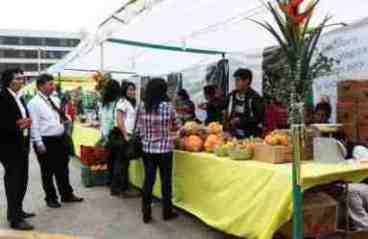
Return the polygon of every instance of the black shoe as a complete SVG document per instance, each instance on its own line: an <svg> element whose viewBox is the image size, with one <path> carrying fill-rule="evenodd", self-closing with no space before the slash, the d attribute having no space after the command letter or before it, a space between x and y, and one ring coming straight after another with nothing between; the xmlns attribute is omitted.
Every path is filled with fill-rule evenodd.
<svg viewBox="0 0 368 239"><path fill-rule="evenodd" d="M152 218L151 213L143 213L143 221L146 225L147 224L152 221Z"/></svg>
<svg viewBox="0 0 368 239"><path fill-rule="evenodd" d="M110 193L111 196L119 197L120 196L122 192L119 190L111 190Z"/></svg>
<svg viewBox="0 0 368 239"><path fill-rule="evenodd" d="M64 198L63 197L61 201L64 203L71 203L82 202L85 200L82 198L78 197L73 194L71 196Z"/></svg>
<svg viewBox="0 0 368 239"><path fill-rule="evenodd" d="M171 213L164 213L163 216L163 220L167 221L172 220L179 217L179 216L178 214L174 212L169 212Z"/></svg>
<svg viewBox="0 0 368 239"><path fill-rule="evenodd" d="M143 201L142 204L143 221L146 225L148 223L152 220L152 216L151 203L146 202L148 201Z"/></svg>
<svg viewBox="0 0 368 239"><path fill-rule="evenodd" d="M23 211L21 215L21 216L23 219L32 218L36 216L36 214L32 213L28 213Z"/></svg>
<svg viewBox="0 0 368 239"><path fill-rule="evenodd" d="M12 222L10 223L10 227L15 230L19 230L24 231L34 230L34 226L23 220L22 221L16 222Z"/></svg>
<svg viewBox="0 0 368 239"><path fill-rule="evenodd" d="M46 202L48 207L56 209L54 208L61 208L61 204L56 200L51 200L53 201L48 201Z"/></svg>

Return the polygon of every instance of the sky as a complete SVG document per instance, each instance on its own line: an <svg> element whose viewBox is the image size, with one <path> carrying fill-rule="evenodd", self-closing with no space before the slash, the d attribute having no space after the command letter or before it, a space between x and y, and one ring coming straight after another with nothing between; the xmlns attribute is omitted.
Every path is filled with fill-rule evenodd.
<svg viewBox="0 0 368 239"><path fill-rule="evenodd" d="M124 4L127 0L1 0L0 29L16 29L39 30L65 31L68 32L79 32L83 29L89 31L93 31L96 27L102 21L115 10Z"/></svg>

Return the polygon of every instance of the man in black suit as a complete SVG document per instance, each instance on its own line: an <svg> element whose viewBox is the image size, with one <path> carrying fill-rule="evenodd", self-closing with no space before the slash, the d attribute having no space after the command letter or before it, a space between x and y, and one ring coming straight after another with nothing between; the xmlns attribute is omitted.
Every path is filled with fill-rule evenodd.
<svg viewBox="0 0 368 239"><path fill-rule="evenodd" d="M32 123L25 105L19 97L19 92L24 85L24 79L23 72L19 69L10 69L3 72L1 82L2 80L0 96L0 146L1 152L0 161L5 170L4 182L7 201L7 217L10 224L11 228L19 230L32 230L33 226L24 219L36 216L31 213L27 213L23 211L23 200L27 189L28 179L28 161L30 145L30 134L29 130Z"/></svg>

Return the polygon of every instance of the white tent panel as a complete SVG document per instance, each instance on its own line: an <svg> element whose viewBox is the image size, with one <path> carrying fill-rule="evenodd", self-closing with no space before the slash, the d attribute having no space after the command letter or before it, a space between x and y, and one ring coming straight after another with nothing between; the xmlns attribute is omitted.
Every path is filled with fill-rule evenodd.
<svg viewBox="0 0 368 239"><path fill-rule="evenodd" d="M101 56L98 42L108 38L113 38L159 44L167 44L184 48L188 47L233 52L246 52L250 49L259 49L276 44L271 35L248 18L272 22L272 19L260 0L229 0L225 1L211 0L187 0L183 1L175 0L139 0L122 11L114 15L124 22L112 19L98 29L97 34L87 40L82 47L78 48L52 69L57 70L74 67L79 68L100 69ZM145 49L109 43L105 43L104 60L104 70L133 71L139 74L162 74L187 68L192 65L205 60L207 56L187 53L164 51L152 49ZM315 22L320 21L328 14L334 17L331 22L344 22L349 23L358 19L365 15L368 8L368 0L350 0L348 4L343 0L334 0L332 5L330 1L321 1L316 13Z"/></svg>

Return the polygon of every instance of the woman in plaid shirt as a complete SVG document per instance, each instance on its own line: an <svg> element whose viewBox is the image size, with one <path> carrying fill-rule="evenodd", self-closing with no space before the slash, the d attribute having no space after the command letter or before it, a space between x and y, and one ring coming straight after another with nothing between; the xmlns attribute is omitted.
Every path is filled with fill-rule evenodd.
<svg viewBox="0 0 368 239"><path fill-rule="evenodd" d="M175 132L179 127L176 120L176 116L174 107L169 100L167 93L167 84L162 78L155 78L148 83L144 99L144 105L139 108L137 126L138 131L142 141L144 154L143 159L145 171L145 179L143 189L143 198L142 202L143 220L146 224L151 221L151 212L152 192L156 177L157 168L159 167L162 186L163 208L163 220L169 220L178 216L173 212L171 199L172 195L172 172Z"/></svg>

